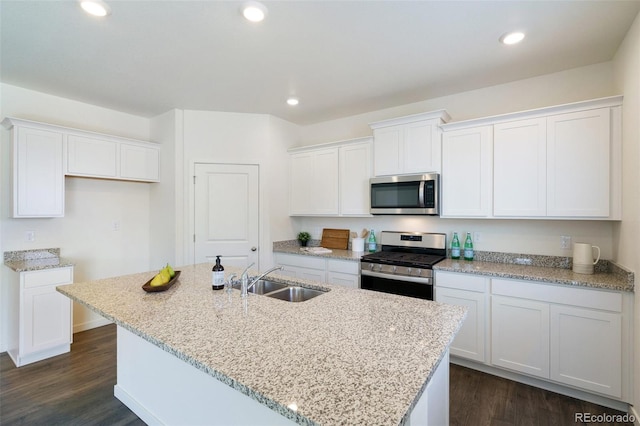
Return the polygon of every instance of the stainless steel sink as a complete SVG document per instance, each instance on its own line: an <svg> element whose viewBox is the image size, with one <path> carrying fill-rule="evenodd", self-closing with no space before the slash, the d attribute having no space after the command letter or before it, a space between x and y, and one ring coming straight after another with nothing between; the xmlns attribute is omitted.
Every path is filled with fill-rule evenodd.
<svg viewBox="0 0 640 426"><path fill-rule="evenodd" d="M324 291L301 287L288 287L281 290L275 291L265 295L268 297L274 298L286 301L293 302L302 302L311 299L320 295L324 293Z"/></svg>
<svg viewBox="0 0 640 426"><path fill-rule="evenodd" d="M283 289L288 286L285 284L268 280L258 280L248 291L248 292L261 295ZM240 289L240 283L233 285L233 288Z"/></svg>

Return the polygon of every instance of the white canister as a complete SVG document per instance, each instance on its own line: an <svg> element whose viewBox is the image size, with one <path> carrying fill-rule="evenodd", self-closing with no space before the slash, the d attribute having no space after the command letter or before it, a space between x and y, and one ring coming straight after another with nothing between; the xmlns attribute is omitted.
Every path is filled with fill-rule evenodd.
<svg viewBox="0 0 640 426"><path fill-rule="evenodd" d="M574 243L573 252L573 271L577 273L586 274L593 274L594 270L594 265L599 261L600 255L600 248L587 243ZM597 252L598 255L594 256L594 248Z"/></svg>
<svg viewBox="0 0 640 426"><path fill-rule="evenodd" d="M352 238L352 251L357 252L364 252L364 238Z"/></svg>

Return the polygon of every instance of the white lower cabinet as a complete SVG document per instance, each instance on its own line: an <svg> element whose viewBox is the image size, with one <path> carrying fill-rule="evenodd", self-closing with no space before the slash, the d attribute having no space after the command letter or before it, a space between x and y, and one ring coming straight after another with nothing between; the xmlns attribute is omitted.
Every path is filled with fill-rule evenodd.
<svg viewBox="0 0 640 426"><path fill-rule="evenodd" d="M492 300L492 364L538 377L549 378L549 305L545 303L515 298L497 296L493 295Z"/></svg>
<svg viewBox="0 0 640 426"><path fill-rule="evenodd" d="M275 253L275 261L278 266L282 266L283 270L278 272L281 274L297 278L314 280L316 281L325 282L326 275L325 268L326 263L325 259L317 257L292 255L293 254Z"/></svg>
<svg viewBox="0 0 640 426"><path fill-rule="evenodd" d="M631 395L630 370L631 361L632 295L614 291L551 285L518 280L492 279L491 332L492 364L498 366L590 392L628 401Z"/></svg>
<svg viewBox="0 0 640 426"><path fill-rule="evenodd" d="M620 314L573 307L552 305L550 312L551 343L550 347L551 379L563 383L619 398L622 396L622 352L622 323Z"/></svg>
<svg viewBox="0 0 640 426"><path fill-rule="evenodd" d="M632 378L633 293L544 283L514 279L492 278L480 275L436 270L435 301L468 307L467 317L451 345L451 355L461 359L463 365L472 366L478 362L478 369L486 371L508 370L524 378L528 376L544 380L557 391L565 388L568 395L575 396L576 389L599 397L630 403L633 387Z"/></svg>
<svg viewBox="0 0 640 426"><path fill-rule="evenodd" d="M275 253L275 263L284 269L278 273L297 278L307 279L327 283L341 285L346 287L359 288L359 262L357 261L335 259L282 253Z"/></svg>
<svg viewBox="0 0 640 426"><path fill-rule="evenodd" d="M456 356L484 363L486 359L486 341L488 334L486 329L487 301L488 295L487 291L489 279L483 277L466 274L443 272L437 271L436 276L435 301L466 307L468 311L467 316L450 347L450 353Z"/></svg>
<svg viewBox="0 0 640 426"><path fill-rule="evenodd" d="M327 259L327 283L341 285L347 287L356 288L360 288L359 266L360 266L358 261L345 260L331 259Z"/></svg>
<svg viewBox="0 0 640 426"><path fill-rule="evenodd" d="M73 283L73 267L65 267L15 273L16 278L10 285L9 294L12 306L10 317L10 336L8 353L17 367L21 366L64 353L69 351L72 338L72 307L71 300L56 291L56 286Z"/></svg>

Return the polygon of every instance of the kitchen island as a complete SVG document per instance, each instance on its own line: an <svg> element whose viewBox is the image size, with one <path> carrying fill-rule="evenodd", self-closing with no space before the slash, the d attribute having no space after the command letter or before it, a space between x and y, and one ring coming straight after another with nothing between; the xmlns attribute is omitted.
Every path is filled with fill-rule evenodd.
<svg viewBox="0 0 640 426"><path fill-rule="evenodd" d="M136 274L57 287L59 292L88 307L118 325L118 381L115 394L149 424L256 424L377 424L381 425L420 424L443 413L427 413L429 396L448 417L448 349L466 314L465 308L416 299L273 275L278 280L328 291L310 300L294 303L254 294L243 300L239 291L211 290L211 264L206 263L175 268L182 271L178 282L165 292L145 293L141 287L155 272ZM227 267L227 273L240 271Z"/></svg>

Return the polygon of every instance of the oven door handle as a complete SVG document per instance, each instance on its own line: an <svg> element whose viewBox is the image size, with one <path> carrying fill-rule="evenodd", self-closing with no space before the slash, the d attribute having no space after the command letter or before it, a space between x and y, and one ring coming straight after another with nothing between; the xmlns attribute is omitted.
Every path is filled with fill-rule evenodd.
<svg viewBox="0 0 640 426"><path fill-rule="evenodd" d="M362 270L361 275L369 276L387 279L394 279L398 281L402 281L411 282L428 285L432 285L432 278L424 277L413 277L397 275L392 275L384 273L380 273L367 270Z"/></svg>

